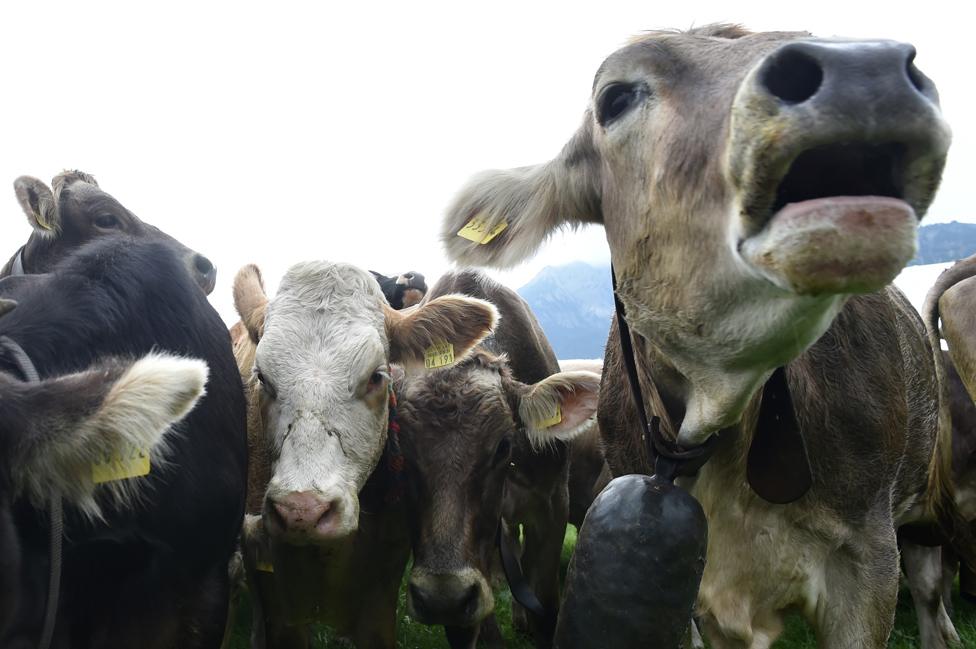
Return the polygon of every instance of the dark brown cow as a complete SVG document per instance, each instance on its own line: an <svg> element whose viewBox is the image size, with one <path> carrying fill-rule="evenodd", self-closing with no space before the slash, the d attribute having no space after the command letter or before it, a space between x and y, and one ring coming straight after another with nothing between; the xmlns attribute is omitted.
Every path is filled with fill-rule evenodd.
<svg viewBox="0 0 976 649"><path fill-rule="evenodd" d="M583 125L555 159L542 165L482 174L464 188L445 218L442 239L456 262L509 266L527 257L557 227L590 222L604 224L628 322L631 326L648 411L661 418L664 433L684 446L697 445L723 430L709 462L688 485L709 517L708 557L696 607L714 647L768 647L782 630L782 612L793 607L804 613L824 646L883 648L891 630L898 589L897 525L939 519L957 533L964 528L951 499L948 422L936 386L936 340L901 294L886 286L914 254L917 224L938 187L950 140L933 85L913 64L914 48L890 41L821 40L802 33L750 33L736 26L709 26L683 33L648 33L608 57L597 72ZM599 420L614 474L650 470L614 327L608 344ZM956 636L940 602L938 626L923 630L924 647L942 647ZM903 554L910 573L938 558L937 551L905 544Z"/></svg>
<svg viewBox="0 0 976 649"><path fill-rule="evenodd" d="M544 606L555 613L559 600L558 568L568 514L568 451L565 443L585 428L595 410L600 376L587 372L560 372L552 350L527 305L517 294L473 270L445 274L432 289L428 298L457 293L489 300L499 309L501 323L470 360L422 375L407 375L401 386L400 421L404 456L407 460L414 559L408 590L408 606L413 617L427 624L445 624L452 647L474 647L480 623L492 613L494 604L490 583L500 517L514 530L522 526L524 538L522 561L528 581ZM529 615L529 625L539 646L550 646L552 639L544 621Z"/></svg>
<svg viewBox="0 0 976 649"><path fill-rule="evenodd" d="M28 240L0 270L0 278L10 275L46 273L59 261L88 241L102 236L123 233L135 238L151 240L162 240L182 252L181 256L191 275L208 295L213 289L216 279L216 269L207 257L189 249L155 227L142 221L110 195L100 189L92 175L76 170L62 172L53 179L51 188L38 179L28 176L19 177L14 184L16 196L28 219L33 231Z"/></svg>

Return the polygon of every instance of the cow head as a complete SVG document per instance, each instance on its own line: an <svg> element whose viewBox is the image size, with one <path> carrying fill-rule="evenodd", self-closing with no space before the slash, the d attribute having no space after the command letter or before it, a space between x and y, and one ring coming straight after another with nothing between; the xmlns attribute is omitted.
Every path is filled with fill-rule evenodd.
<svg viewBox="0 0 976 649"><path fill-rule="evenodd" d="M890 281L914 254L917 222L934 198L950 141L950 131L940 113L935 85L914 66L912 46L888 41L819 40L802 33L749 33L739 27L711 26L684 33L650 33L607 57L597 72L583 125L555 159L537 166L482 174L465 187L449 210L441 235L451 258L467 263L509 266L529 256L557 227L603 223L629 323L652 344L670 376L667 391L682 403L680 441L691 444L740 419L746 403L774 369L797 356L825 331L849 294L876 290ZM457 236L467 223L486 236Z"/></svg>
<svg viewBox="0 0 976 649"><path fill-rule="evenodd" d="M293 544L325 543L347 537L358 528L359 508L358 493L378 464L387 440L391 361L410 367L423 364L426 351L435 343L451 344L456 358L463 358L493 327L498 314L491 304L477 299L451 295L438 298L407 311L395 311L386 302L375 280L366 272L348 264L311 262L294 265L285 275L273 300L254 299L238 304L242 321L257 342L253 369L260 400L260 421L271 462L271 477L265 497L264 516L271 535ZM259 275L245 268L235 285L235 296L263 296Z"/></svg>
<svg viewBox="0 0 976 649"><path fill-rule="evenodd" d="M374 271L370 271L380 285L381 289L390 305L395 309L407 308L419 303L427 293L428 288L423 275L414 271L409 271L394 277L388 277Z"/></svg>
<svg viewBox="0 0 976 649"><path fill-rule="evenodd" d="M502 506L504 485L513 465L557 440L567 441L583 430L596 409L600 376L589 372L566 372L555 374L532 386L513 380L505 358L479 350L466 360L451 367L422 375L406 376L402 386L399 413L402 446L408 469L414 560L408 588L408 604L412 616L425 623L464 627L475 626L494 610L489 578Z"/></svg>
<svg viewBox="0 0 976 649"><path fill-rule="evenodd" d="M14 182L16 196L34 230L24 247L0 270L0 277L15 274L31 274L48 272L59 261L88 241L104 235L124 233L137 238L168 241L179 247L183 260L191 274L207 295L213 290L216 279L216 269L206 257L187 248L155 227L142 221L110 195L103 191L91 175L78 171L67 171L53 178L52 189L36 178L23 175Z"/></svg>

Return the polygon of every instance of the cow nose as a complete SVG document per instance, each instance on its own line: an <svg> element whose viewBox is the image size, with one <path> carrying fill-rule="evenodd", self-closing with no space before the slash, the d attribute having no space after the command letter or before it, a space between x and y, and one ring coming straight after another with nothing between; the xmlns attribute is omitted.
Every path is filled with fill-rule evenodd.
<svg viewBox="0 0 976 649"><path fill-rule="evenodd" d="M889 41L845 42L841 41L801 41L783 45L765 58L756 80L764 91L788 105L802 104L814 100L818 102L849 104L844 98L864 93L873 98L887 97L898 100L936 99L934 85L914 65L916 50L911 44Z"/></svg>
<svg viewBox="0 0 976 649"><path fill-rule="evenodd" d="M313 492L292 492L271 502L269 521L271 532L292 540L305 541L327 540L335 536L339 517L339 501L329 500Z"/></svg>
<svg viewBox="0 0 976 649"><path fill-rule="evenodd" d="M190 271L196 281L203 291L208 295L213 291L216 281L217 270L208 258L198 253L193 252L185 259Z"/></svg>

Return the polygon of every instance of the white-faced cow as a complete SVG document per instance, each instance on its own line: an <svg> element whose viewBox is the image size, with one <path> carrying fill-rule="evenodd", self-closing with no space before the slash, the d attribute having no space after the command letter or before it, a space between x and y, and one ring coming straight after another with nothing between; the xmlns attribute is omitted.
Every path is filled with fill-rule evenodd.
<svg viewBox="0 0 976 649"><path fill-rule="evenodd" d="M28 240L0 270L0 277L48 272L62 259L88 241L104 236L123 233L133 238L166 242L178 253L190 274L208 295L213 289L216 279L216 269L207 257L189 249L159 229L142 221L110 195L101 190L92 175L74 170L63 172L54 178L50 187L38 179L28 176L19 177L14 184L16 196L33 230Z"/></svg>
<svg viewBox="0 0 976 649"><path fill-rule="evenodd" d="M524 540L521 557L527 582L552 617L549 621L530 614L529 626L539 646L551 646L554 617L559 605L559 562L570 505L568 492L569 456L567 443L587 426L596 408L600 375L584 371L560 373L553 351L526 303L513 291L475 271L448 272L431 290L429 298L458 293L488 300L498 308L501 318L497 329L468 360L424 374L406 376L401 387L400 418L403 451L409 473L408 502L414 556L407 601L412 616L423 623L445 625L449 641L455 649L474 647L481 623L495 610L490 584L501 517L511 530L523 529Z"/></svg>
<svg viewBox="0 0 976 649"><path fill-rule="evenodd" d="M97 520L106 500L113 506L123 506L132 501L143 482L130 480L106 482L96 499L96 486L92 479L92 465L135 448L146 450L151 462L159 463L166 455L165 435L173 424L184 417L203 393L208 367L200 361L153 353L137 361L107 358L85 370L37 382L26 382L22 377L0 372L0 637L4 636L11 619L16 614L21 590L20 543L10 507L21 498L43 510L57 497ZM0 298L0 317L15 304ZM7 340L3 341L4 354L16 353Z"/></svg>
<svg viewBox="0 0 976 649"><path fill-rule="evenodd" d="M412 306L420 302L426 294L428 289L423 275L414 271L409 271L394 277L389 277L374 271L369 271L375 278L379 284L384 295L391 306L398 310Z"/></svg>
<svg viewBox="0 0 976 649"><path fill-rule="evenodd" d="M933 84L913 64L914 48L891 41L821 40L802 33L751 33L734 26L709 26L685 32L650 32L612 54L599 66L582 126L556 158L542 165L482 174L465 187L449 210L442 235L450 257L466 263L509 266L529 256L555 228L586 223L603 223L633 340L647 411L661 418L663 433L688 448L720 432L711 459L688 484L709 518L708 554L696 608L714 647L767 647L781 632L783 610L799 609L815 628L822 646L884 648L893 623L899 576L895 528L907 522L936 519L962 529L949 492L949 429L941 418L933 340L908 302L888 284L915 252L917 226L938 186L950 139ZM598 422L614 474L651 471L614 326L607 348ZM940 602L938 628L922 631L925 647L941 647L956 636ZM902 552L910 572L938 557L937 550L907 544ZM480 237L457 236L462 230L486 233Z"/></svg>
<svg viewBox="0 0 976 649"><path fill-rule="evenodd" d="M409 553L409 540L400 493L403 477L395 423L391 419L391 363L423 368L427 351L436 344L451 344L459 361L493 328L497 311L485 301L448 294L403 312L390 308L372 275L346 263L309 262L293 266L281 281L277 295L268 302L255 266L244 267L235 280L235 301L249 336L240 338L236 352L241 371L248 375L250 456L249 515L242 539L245 564L255 606L253 646L306 647L309 622L325 622L362 648L394 647L397 591Z"/></svg>
<svg viewBox="0 0 976 649"><path fill-rule="evenodd" d="M12 476L15 483L27 480L24 495L11 503L11 516L22 559L15 613L0 638L0 647L35 647L46 628L52 628L51 647L125 648L215 647L223 635L228 602L227 562L233 551L243 515L246 474L245 403L226 328L184 266L182 247L115 234L82 245L48 272L0 279L0 296L17 301L17 307L0 319L0 337L14 341L35 366L43 387L67 380L75 391L65 402L48 405L74 414L47 433L73 427L76 435L86 435L91 416L114 416L117 407L127 406L135 420L95 420L91 434L109 435L114 426L126 426L127 433L144 439L117 459L92 461L90 453L75 456L69 485L58 480L58 453L45 458L52 466L27 476L17 467ZM210 369L206 396L166 435L163 454L147 452L149 439L143 429L166 415L175 420L199 392L192 387L167 406L165 384L154 383L153 360L109 363L108 358L141 358L152 351L201 358ZM53 627L45 626L50 565L48 516L35 495L56 488L81 506L65 506L61 577ZM21 353L0 353L0 372L16 376L22 371ZM97 365L102 385L83 374L60 378ZM3 415L3 425L19 426L25 417ZM111 484L94 488L94 500L81 496L95 482ZM57 452L71 453L76 444L63 444ZM17 451L28 459L35 449ZM18 392L43 388L24 386Z"/></svg>

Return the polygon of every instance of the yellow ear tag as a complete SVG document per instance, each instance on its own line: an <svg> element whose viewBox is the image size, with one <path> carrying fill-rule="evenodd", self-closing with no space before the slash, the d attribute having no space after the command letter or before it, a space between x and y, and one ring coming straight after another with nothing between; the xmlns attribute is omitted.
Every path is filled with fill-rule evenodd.
<svg viewBox="0 0 976 649"><path fill-rule="evenodd" d="M550 417L544 420L537 423L537 427L540 429L550 427L560 423L562 420L561 409L558 403L555 409L555 413Z"/></svg>
<svg viewBox="0 0 976 649"><path fill-rule="evenodd" d="M123 453L104 458L102 462L92 463L92 478L95 485L107 482L148 475L150 471L150 461L148 450L129 447Z"/></svg>
<svg viewBox="0 0 976 649"><path fill-rule="evenodd" d="M457 236L461 237L482 245L487 244L500 233L507 228L507 222L503 220L496 224L489 229L488 224L488 220L479 216L474 216L462 229L457 232Z"/></svg>
<svg viewBox="0 0 976 649"><path fill-rule="evenodd" d="M425 368L432 369L449 365L454 363L454 349L452 343L443 342L432 344L425 352Z"/></svg>
<svg viewBox="0 0 976 649"><path fill-rule="evenodd" d="M267 573L274 573L273 565L269 562L257 562L255 565L256 570Z"/></svg>

